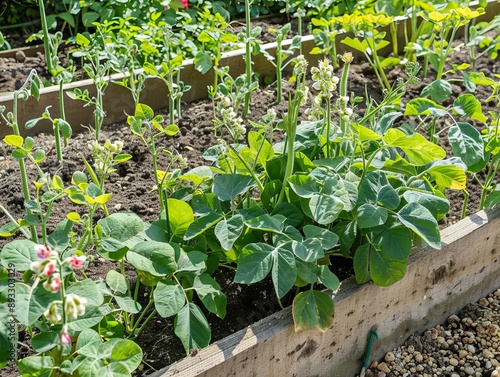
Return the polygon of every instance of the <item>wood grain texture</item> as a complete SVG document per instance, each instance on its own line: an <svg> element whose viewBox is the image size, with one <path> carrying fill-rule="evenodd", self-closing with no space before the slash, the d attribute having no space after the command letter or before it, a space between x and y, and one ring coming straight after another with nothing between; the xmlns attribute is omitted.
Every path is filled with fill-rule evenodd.
<svg viewBox="0 0 500 377"><path fill-rule="evenodd" d="M371 327L376 325L380 339L373 344L372 359L379 359L389 350L403 343L411 334L419 333L444 321L468 303L473 302L500 287L500 209L488 213L480 212L449 227L442 232L443 249L419 248L414 250L410 258L406 276L399 282L389 287L380 287L370 284L359 286L351 279L343 283L335 298L335 319L330 329L325 334L318 331L294 332L290 308L268 317L200 351L194 356L186 358L159 372L154 376L211 377L233 376L244 377L272 377L276 376L319 377L336 377L353 376L360 371L368 334Z"/></svg>

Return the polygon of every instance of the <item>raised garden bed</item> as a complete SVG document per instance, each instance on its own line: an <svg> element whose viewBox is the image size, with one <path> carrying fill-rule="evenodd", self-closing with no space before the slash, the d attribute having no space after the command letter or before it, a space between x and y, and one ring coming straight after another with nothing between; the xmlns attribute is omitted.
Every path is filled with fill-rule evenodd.
<svg viewBox="0 0 500 377"><path fill-rule="evenodd" d="M382 356L385 349L393 347L409 335L441 322L462 307L465 302L473 301L498 287L499 253L495 246L500 240L498 229L499 210L491 212L480 212L442 231L442 250L437 251L426 248L415 250L410 258L406 277L391 287L383 288L370 284L359 286L351 279L344 282L334 299L336 307L334 324L324 334L317 331L294 332L290 308L273 315L202 350L195 350L191 356L160 371L157 376L180 375L184 376L247 375L271 376L279 374L316 376L337 375L347 376L359 371L367 334L372 325L377 325L382 345L373 358ZM118 93L106 92L106 98L112 98L106 122L115 123L127 110L127 103ZM194 77L198 86L206 93L205 87L212 82L210 78L202 78L192 67L186 66L183 71L189 77ZM181 132L190 135L192 146L196 146L203 132L180 122ZM155 107L164 107L167 92L161 92L162 85L157 85L154 99L144 101ZM158 203L136 206L141 215L154 217ZM129 146L135 159L144 159L145 149L135 146ZM85 124L92 122L91 108L86 118L81 114L76 115L79 120L74 122ZM128 206L130 197L114 203L116 211ZM139 202L149 188L142 186L133 195ZM31 99L19 109L21 113L34 108L35 103ZM63 167L64 180L69 181L73 167ZM48 103L57 103L57 96L51 100L45 99L39 109L41 114ZM23 207L18 197L13 206ZM243 65L243 59L238 55L238 64ZM128 168L119 174L126 177ZM254 70L262 73L266 72L264 68ZM186 100L194 100L196 95L190 99L188 91ZM133 113L132 100L128 112ZM124 183L117 177L118 187ZM313 56L313 66L318 56ZM111 109L118 109L114 116Z"/></svg>
<svg viewBox="0 0 500 377"><path fill-rule="evenodd" d="M373 361L382 358L387 351L399 345L412 334L419 333L443 322L451 315L458 312L467 303L474 302L500 287L498 277L500 273L500 210L489 212L480 212L450 226L442 231L443 248L438 251L427 248L415 249L410 258L405 278L391 287L383 288L373 284L357 285L353 278L344 281L335 296L335 319L330 329L324 333L316 331L295 332L290 308L270 316L200 351L196 354L174 364L155 374L159 377L176 376L190 377L199 376L274 376L278 375L297 376L353 376L360 372L365 353L367 337L371 328L376 326L379 339L372 355Z"/></svg>

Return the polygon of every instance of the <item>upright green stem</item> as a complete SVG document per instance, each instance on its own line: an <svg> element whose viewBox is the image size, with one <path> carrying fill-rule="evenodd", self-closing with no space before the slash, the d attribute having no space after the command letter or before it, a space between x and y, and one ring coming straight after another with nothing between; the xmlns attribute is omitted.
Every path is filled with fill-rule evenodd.
<svg viewBox="0 0 500 377"><path fill-rule="evenodd" d="M244 102L243 116L247 115L249 111L250 102L251 98L251 93L250 89L252 82L252 75L251 40L251 28L250 9L250 5L253 0L245 0L245 19L246 25L245 32L246 36L245 49L245 60L246 66L245 77L247 89Z"/></svg>
<svg viewBox="0 0 500 377"><path fill-rule="evenodd" d="M28 183L28 179L24 159L18 159L20 170L21 179L23 194L25 201L31 200ZM21 137L18 123L18 108L19 92L15 91L13 95L13 119L12 126L14 134ZM38 238L36 230L34 225L30 225L31 240L36 243L38 243ZM27 210L30 215L31 211Z"/></svg>
<svg viewBox="0 0 500 377"><path fill-rule="evenodd" d="M168 97L169 115L169 120L170 124L174 124L175 122L175 107L176 109L175 100L175 95L173 81L173 76L170 72L167 76L168 85L169 93Z"/></svg>
<svg viewBox="0 0 500 377"><path fill-rule="evenodd" d="M399 55L399 51L397 33L397 23L394 21L392 21L390 25L391 38L393 50L393 53L394 57L398 57Z"/></svg>
<svg viewBox="0 0 500 377"><path fill-rule="evenodd" d="M480 200L479 209L480 210L484 209L484 203L486 199L486 197L489 191L500 168L500 159L495 158L490 164L487 175L486 176L485 183L482 189Z"/></svg>
<svg viewBox="0 0 500 377"><path fill-rule="evenodd" d="M52 60L49 36L47 22L43 0L39 0L39 9L41 20L43 34L44 50L47 66L48 73L53 71Z"/></svg>
<svg viewBox="0 0 500 377"><path fill-rule="evenodd" d="M276 57L276 72L277 94L277 104L280 104L282 100L282 63L283 65L282 56L282 36L278 36L277 40Z"/></svg>
<svg viewBox="0 0 500 377"><path fill-rule="evenodd" d="M349 68L352 61L352 55L348 55L344 54L343 59L344 65L340 82L339 95L340 93L341 98L346 98L348 95L347 88ZM347 131L347 122L341 115L340 122L340 126L342 135L346 135ZM346 107L346 102L342 100L340 102L340 109L343 111Z"/></svg>
<svg viewBox="0 0 500 377"><path fill-rule="evenodd" d="M283 178L283 185L279 197L278 202L283 202L285 195L285 190L287 186L287 180L292 174L294 165L295 155L294 147L295 141L299 110L300 110L300 105L304 96L303 80L303 74L297 74L297 87L294 99L293 100L289 100L288 111L283 119L286 132L286 146L287 160L284 177Z"/></svg>
<svg viewBox="0 0 500 377"><path fill-rule="evenodd" d="M330 142L331 122L331 102L329 98L326 103L327 108L326 109L326 151L325 155L328 159L330 156Z"/></svg>
<svg viewBox="0 0 500 377"><path fill-rule="evenodd" d="M467 206L469 199L469 195L468 191L464 189L465 190L462 190L464 194L464 200L462 206L461 219L464 219L467 215Z"/></svg>
<svg viewBox="0 0 500 377"><path fill-rule="evenodd" d="M440 80L442 77L445 63L450 51L457 29L457 27L453 27L449 41L449 42L444 52L442 47L446 41L443 35L440 44L441 42L441 54L439 62L439 64L437 72L436 80Z"/></svg>
<svg viewBox="0 0 500 377"><path fill-rule="evenodd" d="M390 85L388 81L376 50L375 40L372 38L368 38L367 41L371 50L373 54L373 68L383 88L390 90ZM372 29L372 33L374 32Z"/></svg>

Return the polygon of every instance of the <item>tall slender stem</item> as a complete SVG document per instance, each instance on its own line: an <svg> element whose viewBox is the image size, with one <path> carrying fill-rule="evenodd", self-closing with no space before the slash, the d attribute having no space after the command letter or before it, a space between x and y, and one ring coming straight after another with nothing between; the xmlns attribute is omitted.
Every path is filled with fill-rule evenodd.
<svg viewBox="0 0 500 377"><path fill-rule="evenodd" d="M28 179L24 159L18 159L19 166L20 170L21 179L23 194L25 201L31 200L28 183ZM13 118L12 125L13 131L15 135L20 136L20 132L18 124L18 108L19 92L15 91L13 95ZM36 230L34 225L30 225L31 240L36 243L38 243L38 238ZM30 215L31 211L26 210Z"/></svg>
<svg viewBox="0 0 500 377"><path fill-rule="evenodd" d="M245 55L245 59L246 67L245 76L247 91L245 95L243 115L244 116L248 115L250 103L251 97L251 92L250 88L252 83L252 75L251 40L251 29L250 6L252 0L245 0L245 17L246 27Z"/></svg>
<svg viewBox="0 0 500 377"><path fill-rule="evenodd" d="M43 34L44 50L48 72L52 73L53 70L51 53L49 36L44 4L43 0L39 0L39 9L41 20Z"/></svg>

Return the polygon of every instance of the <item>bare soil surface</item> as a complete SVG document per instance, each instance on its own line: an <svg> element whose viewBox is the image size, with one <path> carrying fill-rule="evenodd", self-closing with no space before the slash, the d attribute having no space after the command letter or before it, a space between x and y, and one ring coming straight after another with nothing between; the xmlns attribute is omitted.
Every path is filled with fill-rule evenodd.
<svg viewBox="0 0 500 377"><path fill-rule="evenodd" d="M157 219L160 209L156 193L152 190L154 185L151 156L140 140L131 133L128 124L115 124L102 129L102 140L124 141L124 152L133 155L131 160L122 164L107 182L106 189L113 195L108 205L110 212L135 212L146 221L153 221ZM272 286L268 280L248 287L233 283L231 271L222 271L215 277L228 297L228 317L223 321L207 313L212 327L212 340L216 341L278 310L279 306L275 299ZM187 160L188 169L207 163L201 155L209 147L217 143L213 130L212 102L207 99L184 105L181 119L178 123L181 132L173 138L166 137L158 139L158 147L180 154ZM185 356L183 348L173 332L172 320L157 318L137 340L144 352L144 363L138 375L144 375L161 368ZM56 160L53 134L40 134L36 136L36 147L47 151L47 158L42 165L43 170L61 176L66 186L70 184L72 173L76 170L85 171L80 154L90 161L91 155L87 146L94 134L83 132L73 136L64 150L64 161L61 165ZM14 218L21 218L24 213L23 198L17 162L10 156L10 150L2 144L0 148L0 203L10 211ZM381 99L381 91L367 63L359 62L352 66L349 82L349 90L354 91L356 95L364 97L365 93L377 100ZM251 114L244 120L247 125L249 120L259 120L271 106L279 113L286 112L287 103L276 104L275 86L271 86L258 89L252 96ZM0 92L15 90L17 81L26 74L8 74L4 72L15 72L14 67L25 69L35 68L43 74L43 56L24 60L20 63L0 61ZM461 192L448 191L452 211L441 222L442 228L459 220L462 208L463 196ZM93 278L103 278L108 271L118 266L95 255L94 261L90 263L88 275ZM64 199L53 210L51 226L65 217L66 213L80 209ZM477 65L477 70L485 73L487 77L492 77L500 69L500 62L482 58ZM479 200L479 186L471 180L468 189L470 196L467 212L471 214L477 211ZM474 95L482 101L484 113L495 110L496 102L485 103L485 99L490 95L490 88L478 86ZM342 279L350 275L351 271L342 260L333 260L332 269ZM428 78L410 87L408 93L403 102L419 94L423 87L432 81L432 74ZM30 341L25 333L20 340L19 357L29 355L29 349L23 346ZM396 67L389 72L390 83L404 76L404 70ZM1 375L6 377L17 376L17 371L13 364L2 371ZM457 84L453 86L453 97L467 91L464 86ZM167 170L170 160L165 156L160 159L159 170ZM32 179L36 173L33 167L29 167L28 174ZM457 55L457 62L462 63L466 55ZM0 214L0 226L8 220ZM287 92L293 90L292 85L286 85ZM444 139L443 147L450 149ZM8 241L0 241L1 248ZM478 129L485 126L477 123ZM96 220L103 214L98 213ZM362 103L358 110L364 108ZM135 278L130 271L131 279Z"/></svg>

